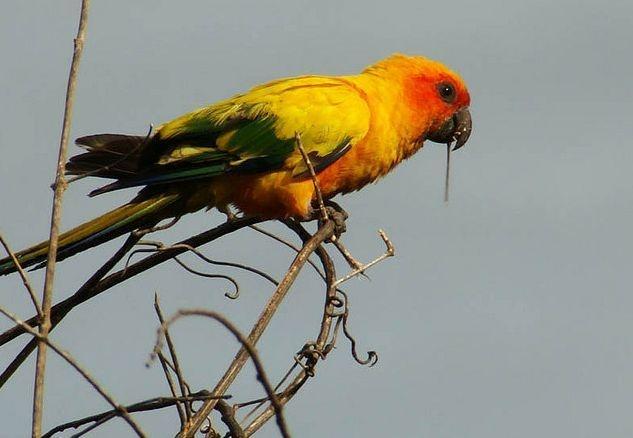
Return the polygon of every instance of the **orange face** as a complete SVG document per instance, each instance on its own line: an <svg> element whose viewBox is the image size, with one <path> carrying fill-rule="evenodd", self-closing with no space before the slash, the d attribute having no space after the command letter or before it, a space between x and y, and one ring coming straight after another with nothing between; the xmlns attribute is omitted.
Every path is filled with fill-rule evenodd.
<svg viewBox="0 0 633 438"><path fill-rule="evenodd" d="M470 103L470 95L462 79L456 74L440 63L423 58L416 58L414 62L409 64L409 73L406 77L405 87L408 103L420 119L427 120L425 132L421 133L424 139L440 143L450 143L455 141L455 150L465 144L472 130L471 116L468 107Z"/></svg>

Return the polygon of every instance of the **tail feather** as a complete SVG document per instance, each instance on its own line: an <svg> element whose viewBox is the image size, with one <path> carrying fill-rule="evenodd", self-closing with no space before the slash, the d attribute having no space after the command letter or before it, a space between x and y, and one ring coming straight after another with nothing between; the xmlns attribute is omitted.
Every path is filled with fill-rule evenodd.
<svg viewBox="0 0 633 438"><path fill-rule="evenodd" d="M99 177L117 179L133 176L139 169L139 162L144 147L147 143L147 137L116 134L98 134L82 137L75 140L76 144L86 149L85 153L72 157L66 165L67 174L74 175L88 174Z"/></svg>
<svg viewBox="0 0 633 438"><path fill-rule="evenodd" d="M151 226L163 219L171 216L164 210L180 198L177 193L153 197L145 200L133 201L60 235L58 242L57 260L62 260L87 249L131 231L141 226ZM47 257L50 242L45 241L15 254L23 268L41 264ZM9 257L0 260L0 276L8 274L16 271L16 267Z"/></svg>

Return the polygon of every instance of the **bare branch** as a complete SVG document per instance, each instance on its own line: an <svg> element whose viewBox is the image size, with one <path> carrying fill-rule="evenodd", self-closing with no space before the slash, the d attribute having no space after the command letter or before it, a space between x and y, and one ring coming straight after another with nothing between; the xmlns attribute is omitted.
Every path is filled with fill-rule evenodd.
<svg viewBox="0 0 633 438"><path fill-rule="evenodd" d="M221 418L229 430L231 438L245 438L245 435L239 423L235 418L235 414L234 410L228 403L223 400L218 400L215 408L221 414Z"/></svg>
<svg viewBox="0 0 633 438"><path fill-rule="evenodd" d="M181 394L183 397L188 395L183 374L180 367L174 344L172 340L167 327L165 327L164 335L167 343L174 370L178 381ZM158 294L155 294L154 307L161 326L165 325L165 320L160 306ZM192 414L189 403L185 403L185 407L186 421L188 421ZM182 422L182 415L181 417L181 426L184 426L185 422ZM179 415L180 413L180 405L176 404L179 408Z"/></svg>
<svg viewBox="0 0 633 438"><path fill-rule="evenodd" d="M0 242L9 256L10 256L15 266L28 293L35 308L37 314L39 318L42 318L42 308L36 295L31 285L27 275L23 269L20 263L15 254L11 249L6 241L0 233Z"/></svg>
<svg viewBox="0 0 633 438"><path fill-rule="evenodd" d="M255 225L251 225L250 228L281 243L286 246L292 249L297 254L301 249L296 246L290 242L275 234ZM322 273L320 269L312 260L308 259L307 263L311 265L322 279L325 280L325 274Z"/></svg>
<svg viewBox="0 0 633 438"><path fill-rule="evenodd" d="M231 332L242 345L242 348L252 360L257 372L257 378L262 384L275 410L277 423L281 433L284 438L290 437L283 415L283 408L277 399L273 388L266 374L260 359L255 348L247 338L229 321L222 315L216 312L203 309L192 309L188 310L180 310L159 328L156 344L153 352L160 351L161 337L165 335L167 328L177 320L183 317L190 316L202 316L212 318L221 323L225 328ZM196 415L200 414L201 409Z"/></svg>
<svg viewBox="0 0 633 438"><path fill-rule="evenodd" d="M235 289L233 293L225 292L225 296L230 299L238 299L240 291L239 283L232 277L227 275L221 274L215 274L205 273L192 268L183 262L177 257L174 257L174 259L182 268L191 273L195 275L207 278L219 278L224 279L232 283Z"/></svg>
<svg viewBox="0 0 633 438"><path fill-rule="evenodd" d="M336 277L334 263L323 247L319 245L314 251L321 261L326 275L326 281L327 287L322 320L316 342L307 344L299 354L307 360L306 364L301 364L302 369L296 377L279 394L279 401L282 405L288 402L314 373L314 369L318 360L323 359L332 348L327 344L335 313L335 309L339 304L336 295L336 289L333 285ZM254 419L244 430L246 436L250 436L265 424L274 414L274 409L271 405ZM314 238L298 223L287 220L286 225L296 233L305 242L304 247ZM286 380L287 374L282 380Z"/></svg>
<svg viewBox="0 0 633 438"><path fill-rule="evenodd" d="M255 345L268 325L274 314L312 252L334 233L334 223L330 221L325 221L313 237L304 244L303 248L296 256L276 290L269 300L254 326L249 334L248 339L251 345ZM212 393L216 395L223 395L237 376L248 359L248 351L242 347L221 379L216 385ZM184 437L192 437L216 405L213 399L205 402L198 412L194 416L183 433Z"/></svg>
<svg viewBox="0 0 633 438"><path fill-rule="evenodd" d="M174 369L162 352L158 352L157 356L161 364L162 369L169 387L172 397L177 398L178 396L177 389L172 377L170 369ZM175 405L179 418L181 427L186 423L187 419L184 411L180 403L176 401Z"/></svg>
<svg viewBox="0 0 633 438"><path fill-rule="evenodd" d="M154 253L182 247L192 252L207 263L217 265L222 265L236 267L250 271L262 276L277 285L277 282L265 273L245 265L227 262L221 262L209 259L196 249L188 245L180 244L172 245L168 246L159 241L140 241L139 244L151 246L154 248L147 248L137 249L131 252L128 256L125 269L126 269L134 255L145 253ZM223 295L230 299L235 299L239 298L240 288L238 281L233 277L228 275L207 273L198 270L191 267L176 256L173 257L175 262L188 272L198 276L214 279L224 279L231 283L235 289L233 293L227 292Z"/></svg>
<svg viewBox="0 0 633 438"><path fill-rule="evenodd" d="M83 49L88 16L89 0L82 0L81 10L77 35L74 41L74 48L67 87L63 120L63 126L61 135L54 188L53 204L50 230L48 254L42 303L42 322L40 326L40 334L42 338L38 337L38 351L36 364L33 405L32 437L40 438L43 408L43 401L46 361L46 338L51 327L51 321L50 317L52 301L53 286L55 271L63 195L67 185L65 178L65 167L67 152L67 147L71 124L77 73Z"/></svg>
<svg viewBox="0 0 633 438"><path fill-rule="evenodd" d="M135 254L147 252L156 252L179 248L184 248L192 253L205 262L214 265L231 267L244 270L255 274L267 280L277 287L278 281L265 272L254 267L239 263L215 260L208 257L195 247L182 243L171 245L166 245L159 241L141 241L138 245L148 245L154 247L150 249L138 249L132 252L129 256L126 265L127 265Z"/></svg>
<svg viewBox="0 0 633 438"><path fill-rule="evenodd" d="M395 249L393 245L386 234L383 230L379 230L379 234L386 246L386 250L385 253L368 263L360 266L349 273L343 277L335 281L334 285L335 287L348 280L362 273L369 268L387 258L391 257L395 255Z"/></svg>
<svg viewBox="0 0 633 438"><path fill-rule="evenodd" d="M347 322L342 319L348 317L349 311L345 294L333 286L335 277L334 266L330 258L323 248L319 247L316 251L320 258L328 275L328 289L322 323L320 332L316 342L306 344L297 357L298 361L303 355L307 360L306 364L301 364L302 368L301 372L288 384L284 390L278 393L279 400L283 404L287 403L301 388L309 378L313 376L316 363L319 359L323 359L332 349L336 341L336 336L339 327ZM273 415L272 407L270 406L250 423L244 430L246 436L250 436L262 427ZM368 361L366 362L358 358L355 349L355 339L348 337L352 343L352 354L357 362L373 365L377 357L375 352L368 352ZM309 237L309 233L298 224L286 223L305 240ZM334 309L343 306L345 308L343 313L336 313ZM341 293L344 298L344 302L336 296L336 292ZM331 323L336 317L336 324L332 330ZM328 337L334 332L332 339L328 343ZM296 366L298 362L293 365L290 371Z"/></svg>
<svg viewBox="0 0 633 438"><path fill-rule="evenodd" d="M148 234L169 229L178 223L182 216L176 216L164 224L156 224L147 228L143 228L133 231L140 236L144 236Z"/></svg>
<svg viewBox="0 0 633 438"><path fill-rule="evenodd" d="M120 405L108 394L104 388L100 386L92 376L82 367L78 363L69 353L63 350L48 338L26 324L10 312L0 306L0 312L17 324L23 327L25 331L42 342L44 342L78 372L124 419L136 433L140 437L146 436L127 411L124 406Z"/></svg>
<svg viewBox="0 0 633 438"><path fill-rule="evenodd" d="M51 330L55 327L64 316L74 307L90 297L85 297L100 281L123 257L136 243L141 238L132 233L124 243L121 248L84 283L73 296L52 307L51 318ZM37 345L37 339L33 338L26 345L7 367L0 377L0 388L4 385L13 374L26 359ZM22 326L18 325L0 335L0 346L20 335L26 332ZM34 327L38 325L40 320L36 316L26 321L27 325ZM60 304L69 303L68 307L64 312L58 311Z"/></svg>
<svg viewBox="0 0 633 438"><path fill-rule="evenodd" d="M321 220L325 221L329 219L327 211L324 204L323 199L322 193L317 179L315 171L310 159L303 146L301 138L300 133L296 132L295 135L295 142L309 171L314 187L315 191L320 212Z"/></svg>
<svg viewBox="0 0 633 438"><path fill-rule="evenodd" d="M177 244L176 247L180 246L185 247L189 251L195 254L197 257L210 264L221 266L225 266L232 267L248 271L257 275L265 279L276 286L280 283L267 273L260 270L247 265L242 264L238 263L214 260L207 257L202 252L195 248L188 245L181 244Z"/></svg>
<svg viewBox="0 0 633 438"><path fill-rule="evenodd" d="M370 367L374 366L378 360L378 355L376 351L371 350L367 352L367 359L360 359L357 352L356 347L356 341L349 331L348 327L349 307L349 303L347 295L342 291L338 291L344 298L344 312L337 321L337 325L342 321L343 332L345 337L350 341L351 347L351 352L354 359L358 364L363 365L367 365Z"/></svg>
<svg viewBox="0 0 633 438"><path fill-rule="evenodd" d="M186 251L186 249L179 247L154 254L139 261L104 278L102 277L122 259L129 249L141 238L132 233L128 239L112 258L107 262L85 283L71 296L52 307L51 316L52 327L56 326L69 312L82 303L106 291L130 278L148 270ZM214 228L179 242L193 247L197 247L217 239L239 229L263 221L254 217L236 219L222 224ZM33 340L26 345L0 376L0 389L36 347L37 341ZM0 335L0 346L25 333L24 328L18 325L6 331ZM29 326L34 327L38 325L39 321L37 317L33 317L26 321Z"/></svg>
<svg viewBox="0 0 633 438"><path fill-rule="evenodd" d="M124 408L128 413L143 412L151 411L173 406L182 403L189 403L195 401L205 400L211 397L208 391L204 390L185 397L158 397L132 404ZM55 427L42 436L42 438L50 438L55 434L71 428L77 428L90 423L94 423L100 425L110 420L121 416L120 412L116 410L110 410L59 425ZM220 399L230 398L230 396L224 396ZM85 433L88 430L84 429L81 433Z"/></svg>

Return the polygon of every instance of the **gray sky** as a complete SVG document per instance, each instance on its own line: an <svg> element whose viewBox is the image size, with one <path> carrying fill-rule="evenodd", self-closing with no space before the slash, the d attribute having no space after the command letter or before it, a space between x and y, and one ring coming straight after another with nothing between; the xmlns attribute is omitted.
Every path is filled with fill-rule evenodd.
<svg viewBox="0 0 633 438"><path fill-rule="evenodd" d="M371 370L354 364L345 340L318 370L317 377L288 405L287 418L294 436L547 437L630 437L633 433L633 335L630 265L633 181L631 139L633 4L629 1L455 1L445 2L394 1L372 4L361 1L135 1L93 2L78 86L72 137L100 132L146 133L147 127L273 78L307 73L348 74L396 51L439 59L461 73L471 88L474 133L468 145L453 156L451 204L443 205L444 148L430 145L378 184L340 199L351 215L345 240L358 258L368 260L383 251L375 230L384 227L397 247L397 256L370 271L371 281L356 280L347 284L352 310L350 324L361 350L376 349L381 359ZM16 250L48 235L51 193L67 74L80 1L4 1L0 21L0 121L0 203L0 230ZM244 289L239 300L229 303L222 295L228 285L192 277L168 263L74 310L53 335L124 404L167 392L158 367L144 368L154 338L153 292L158 290L167 314L181 307L205 306L222 312L247 330L271 291L251 276L240 277ZM306 272L285 302L259 347L272 378L281 377L296 350L316 334L323 295L314 276ZM232 339L213 323L187 320L174 328L179 350L190 384L199 389L215 382L237 347ZM105 403L67 366L51 355L46 392L45 428L106 408ZM205 248L210 257L249 261L280 276L292 255L249 230ZM30 426L33 368L32 361L0 393L1 436L26 436ZM89 199L85 195L96 183L85 181L72 185L65 198L63 222L65 229L127 200L133 193L117 193ZM115 242L59 265L55 301L67 296L117 247ZM0 279L0 303L26 317L33 313L16 277ZM222 220L216 212L188 216L166 240L195 234ZM143 427L154 436L169 436L177 421L173 412L137 416ZM258 397L262 391L249 373L230 392ZM128 427L115 421L91 436L130 436ZM3 368L22 341L2 350L0 364ZM260 436L278 436L273 423ZM41 271L32 277L41 286Z"/></svg>

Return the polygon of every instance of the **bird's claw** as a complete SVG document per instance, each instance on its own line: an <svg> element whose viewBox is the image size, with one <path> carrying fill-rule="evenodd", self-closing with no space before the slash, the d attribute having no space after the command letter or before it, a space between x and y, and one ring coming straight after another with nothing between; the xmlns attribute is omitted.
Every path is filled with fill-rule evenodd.
<svg viewBox="0 0 633 438"><path fill-rule="evenodd" d="M347 214L336 209L330 206L325 207L328 215L328 219L332 221L335 226L333 238L329 240L334 241L338 240L343 233L346 232L346 224ZM318 225L322 225L322 220L320 220Z"/></svg>
<svg viewBox="0 0 633 438"><path fill-rule="evenodd" d="M333 242L339 239L342 234L346 231L346 221L349 217L349 215L340 205L335 202L327 199L324 203L325 205L325 209L329 219L333 221L335 225L335 229L333 238L329 240Z"/></svg>

